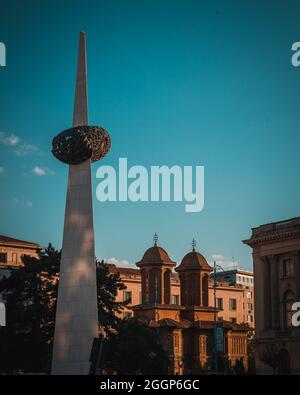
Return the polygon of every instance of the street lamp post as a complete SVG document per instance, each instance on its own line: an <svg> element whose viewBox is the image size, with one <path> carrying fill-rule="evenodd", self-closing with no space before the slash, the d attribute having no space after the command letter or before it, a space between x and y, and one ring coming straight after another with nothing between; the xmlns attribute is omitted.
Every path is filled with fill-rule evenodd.
<svg viewBox="0 0 300 395"><path fill-rule="evenodd" d="M216 278L217 268L221 269L224 273L225 271L221 266L216 264L216 261L214 261L214 283L213 288L214 292L214 349L215 351L214 356L215 368L215 372L218 373L218 369L217 342L217 300L216 296L217 280Z"/></svg>

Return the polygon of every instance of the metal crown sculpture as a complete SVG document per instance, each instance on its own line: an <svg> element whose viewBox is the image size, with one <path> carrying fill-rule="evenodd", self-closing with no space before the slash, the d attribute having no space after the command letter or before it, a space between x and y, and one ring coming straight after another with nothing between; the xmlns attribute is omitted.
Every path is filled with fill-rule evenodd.
<svg viewBox="0 0 300 395"><path fill-rule="evenodd" d="M57 135L52 142L52 153L57 159L67 164L75 165L83 162L91 158L91 162L95 162L106 156L110 148L111 140L107 131L101 127L95 126L77 126L65 130Z"/></svg>

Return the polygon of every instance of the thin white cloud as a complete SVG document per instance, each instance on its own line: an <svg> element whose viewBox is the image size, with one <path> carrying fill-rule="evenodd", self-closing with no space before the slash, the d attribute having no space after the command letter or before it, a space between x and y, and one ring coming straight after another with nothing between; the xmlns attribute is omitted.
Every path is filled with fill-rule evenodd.
<svg viewBox="0 0 300 395"><path fill-rule="evenodd" d="M32 169L32 171L33 173L38 176L53 175L54 173L53 171L46 167L36 166Z"/></svg>
<svg viewBox="0 0 300 395"><path fill-rule="evenodd" d="M235 258L229 258L221 254L212 254L212 260L210 263L211 266L213 266L214 262L215 261L217 265L221 266L221 268L226 269L230 269L237 268L238 266L238 262L233 259Z"/></svg>
<svg viewBox="0 0 300 395"><path fill-rule="evenodd" d="M33 145L29 144L19 144L14 151L14 153L18 156L24 156L30 154L38 154L39 152L39 148Z"/></svg>
<svg viewBox="0 0 300 395"><path fill-rule="evenodd" d="M33 173L38 176L42 176L46 175L46 171L42 168L38 166L35 166L32 170Z"/></svg>
<svg viewBox="0 0 300 395"><path fill-rule="evenodd" d="M22 156L30 154L40 154L40 151L38 147L34 145L26 143L27 142L22 142L21 138L13 134L8 135L8 134L1 132L0 133L0 144L2 144L13 148L13 150L14 154L18 156Z"/></svg>
<svg viewBox="0 0 300 395"><path fill-rule="evenodd" d="M6 133L0 132L0 143L6 145L10 146L14 146L18 144L19 144L20 140L21 139L17 136L13 134L8 135L4 134Z"/></svg>
<svg viewBox="0 0 300 395"><path fill-rule="evenodd" d="M213 254L212 257L215 261L216 260L221 261L226 260L226 257L222 255L218 254Z"/></svg>
<svg viewBox="0 0 300 395"><path fill-rule="evenodd" d="M105 263L116 265L118 267L131 268L135 267L126 260L119 260L114 257L110 257L112 258L104 259L103 259Z"/></svg>
<svg viewBox="0 0 300 395"><path fill-rule="evenodd" d="M13 201L14 204L20 207L25 208L31 208L33 205L32 201L29 200L25 198L14 198Z"/></svg>

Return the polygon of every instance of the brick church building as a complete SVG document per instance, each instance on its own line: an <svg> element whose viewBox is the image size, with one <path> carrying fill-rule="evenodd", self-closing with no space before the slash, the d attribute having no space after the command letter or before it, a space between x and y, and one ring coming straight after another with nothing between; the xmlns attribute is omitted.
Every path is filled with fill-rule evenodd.
<svg viewBox="0 0 300 395"><path fill-rule="evenodd" d="M215 370L215 348L217 348L217 368L219 372L234 368L238 362L247 370L248 359L247 354L247 341L248 327L229 322L218 318L218 310L215 310L209 298L208 285L210 274L213 270L203 255L196 251L194 245L192 251L185 255L180 264L175 269L176 263L171 260L167 252L155 242L154 245L145 252L143 258L135 264L141 269L142 287L142 299L141 304L133 306L134 316L146 320L149 326L159 334L163 345L170 357L170 374L197 374ZM171 295L171 276L174 269L178 273L180 282L180 304L172 304Z"/></svg>

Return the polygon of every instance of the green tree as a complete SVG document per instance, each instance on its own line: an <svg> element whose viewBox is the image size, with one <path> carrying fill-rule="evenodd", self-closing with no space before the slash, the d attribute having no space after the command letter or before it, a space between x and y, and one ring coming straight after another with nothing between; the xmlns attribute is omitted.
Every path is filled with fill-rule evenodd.
<svg viewBox="0 0 300 395"><path fill-rule="evenodd" d="M103 261L99 262L97 261L96 263L98 303L98 311L100 328L108 335L113 331L117 331L122 320L118 316L129 302L130 301L122 302L117 302L116 299L119 290L124 290L127 288L124 283L122 283L119 273L110 273L109 268L111 266Z"/></svg>
<svg viewBox="0 0 300 395"><path fill-rule="evenodd" d="M50 245L44 250L38 252L38 258L26 256L23 257L23 265L18 269L13 270L10 276L0 281L0 292L6 305L7 317L7 327L0 327L0 372L13 373L18 372L39 372L50 373L51 359L55 322L55 318L61 253ZM107 334L114 330L120 325L121 319L117 318L116 313L120 313L127 303L114 301L119 290L127 289L122 282L118 273L114 274L109 272L109 266L103 262L96 262L98 300L99 322L100 329Z"/></svg>
<svg viewBox="0 0 300 395"><path fill-rule="evenodd" d="M46 250L38 252L38 258L23 256L23 265L18 269L13 270L10 276L0 281L0 291L5 302L7 315L7 327L1 328L0 335L0 368L2 372L13 373L17 371L38 372L45 372L49 370L55 317L57 288L57 274L59 269L60 257L60 252L54 249L50 244Z"/></svg>
<svg viewBox="0 0 300 395"><path fill-rule="evenodd" d="M126 374L138 374L159 375L168 373L169 359L160 342L158 334L146 325L135 318L128 320L124 320L119 329L118 333L110 335L110 340L109 349L106 353L106 360L103 368L109 373Z"/></svg>
<svg viewBox="0 0 300 395"><path fill-rule="evenodd" d="M280 363L278 350L275 344L271 343L271 344L265 346L263 350L261 357L260 355L260 360L270 367L272 368L273 374L274 375L278 374L279 363Z"/></svg>

